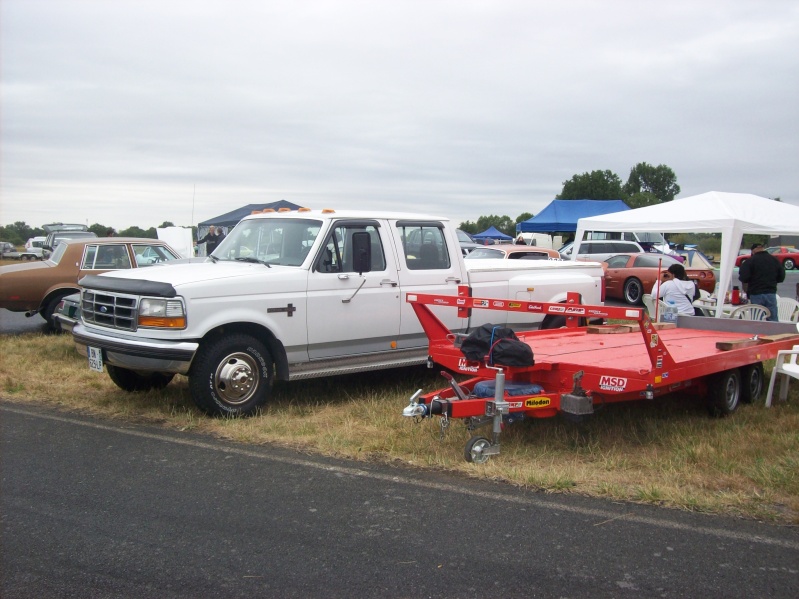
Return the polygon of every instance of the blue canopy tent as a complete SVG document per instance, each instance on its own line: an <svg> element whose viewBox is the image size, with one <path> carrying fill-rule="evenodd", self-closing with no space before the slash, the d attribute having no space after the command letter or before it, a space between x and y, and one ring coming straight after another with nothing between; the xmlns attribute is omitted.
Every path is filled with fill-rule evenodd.
<svg viewBox="0 0 799 599"><path fill-rule="evenodd" d="M493 225L486 230L480 233L472 235L473 239L480 241L484 241L489 239L494 240L508 241L514 238L497 230Z"/></svg>
<svg viewBox="0 0 799 599"><path fill-rule="evenodd" d="M628 206L621 200L554 200L536 216L516 224L516 234L528 232L552 233L557 232L574 232L577 228L577 221L581 218L597 216L629 210Z"/></svg>

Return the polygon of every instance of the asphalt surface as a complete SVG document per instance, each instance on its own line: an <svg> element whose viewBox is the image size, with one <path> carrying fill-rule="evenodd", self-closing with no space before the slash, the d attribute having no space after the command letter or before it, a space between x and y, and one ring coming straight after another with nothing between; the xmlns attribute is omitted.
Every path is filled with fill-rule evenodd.
<svg viewBox="0 0 799 599"><path fill-rule="evenodd" d="M314 457L280 449L232 444L194 435L57 413L49 409L0 402L2 481L1 501L3 573L1 593L5 599L54 597L219 598L252 597L666 597L753 597L794 598L799 596L799 529L572 496L554 496L440 474Z"/></svg>

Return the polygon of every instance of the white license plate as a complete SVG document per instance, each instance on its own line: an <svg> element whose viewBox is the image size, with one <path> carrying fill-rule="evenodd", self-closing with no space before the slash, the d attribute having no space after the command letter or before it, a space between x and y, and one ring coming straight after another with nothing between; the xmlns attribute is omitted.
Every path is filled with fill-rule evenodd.
<svg viewBox="0 0 799 599"><path fill-rule="evenodd" d="M87 346L88 361L90 369L99 372L103 373L103 364L102 353L101 349L89 346Z"/></svg>

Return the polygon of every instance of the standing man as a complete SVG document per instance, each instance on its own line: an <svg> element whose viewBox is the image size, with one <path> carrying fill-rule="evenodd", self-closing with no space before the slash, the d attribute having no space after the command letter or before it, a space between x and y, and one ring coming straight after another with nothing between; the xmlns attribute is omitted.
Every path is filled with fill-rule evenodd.
<svg viewBox="0 0 799 599"><path fill-rule="evenodd" d="M215 250L218 245L225 237L220 227L214 227L212 226L204 237L198 240L198 243L206 243L206 255L210 255Z"/></svg>
<svg viewBox="0 0 799 599"><path fill-rule="evenodd" d="M761 305L767 308L771 313L769 321L778 321L777 284L783 282L785 278L785 271L781 263L773 256L767 252L762 243L754 243L751 247L751 257L742 264L739 270L739 278L751 303Z"/></svg>

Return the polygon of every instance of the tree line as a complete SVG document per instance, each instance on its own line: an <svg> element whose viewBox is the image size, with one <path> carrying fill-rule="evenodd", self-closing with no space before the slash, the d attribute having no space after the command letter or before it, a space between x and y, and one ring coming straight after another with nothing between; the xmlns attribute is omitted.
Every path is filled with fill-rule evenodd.
<svg viewBox="0 0 799 599"><path fill-rule="evenodd" d="M175 226L172 222L166 221L158 227L151 227L147 229L143 229L137 226L132 226L118 231L111 227L97 223L88 227L89 231L93 232L99 237L113 236L146 238L157 239L157 228L165 228ZM42 227L32 227L21 220L10 225L0 226L0 241L6 241L10 242L16 246L21 246L29 239L33 237L47 235ZM192 227L192 235L196 236L197 227Z"/></svg>
<svg viewBox="0 0 799 599"><path fill-rule="evenodd" d="M676 175L672 169L665 165L654 166L643 162L633 166L625 184L618 175L609 170L598 170L575 175L563 183L562 190L554 199L565 200L589 199L594 200L622 200L631 208L643 207L673 200L680 192ZM459 228L471 234L480 233L491 226L508 235L515 236L517 224L534 216L532 213L523 213L513 220L508 216L489 215L479 217L476 222L467 221L460 223Z"/></svg>

